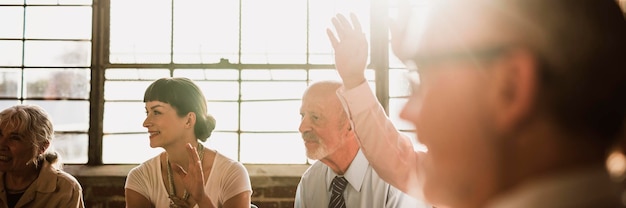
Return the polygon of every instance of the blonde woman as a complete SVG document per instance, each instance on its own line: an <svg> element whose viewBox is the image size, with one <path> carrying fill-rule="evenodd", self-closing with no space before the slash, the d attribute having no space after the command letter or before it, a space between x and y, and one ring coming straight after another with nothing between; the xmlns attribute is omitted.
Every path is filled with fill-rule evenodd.
<svg viewBox="0 0 626 208"><path fill-rule="evenodd" d="M82 188L78 181L71 175L59 169L57 153L49 150L54 134L53 126L45 110L35 105L16 105L3 110L0 115L0 207L18 208L25 207L75 207L80 208L84 207Z"/></svg>

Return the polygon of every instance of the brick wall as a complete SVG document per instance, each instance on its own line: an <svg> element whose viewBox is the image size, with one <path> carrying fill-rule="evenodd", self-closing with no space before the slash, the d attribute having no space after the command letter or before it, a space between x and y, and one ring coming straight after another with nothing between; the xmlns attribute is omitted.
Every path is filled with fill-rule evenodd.
<svg viewBox="0 0 626 208"><path fill-rule="evenodd" d="M249 172L253 189L252 202L260 208L292 208L293 206L297 183L299 182L301 173L308 167L303 165L287 166L280 166L246 165ZM133 166L125 165L118 166L89 167L83 166L66 166L65 170L71 174L75 175L83 187L84 200L87 208L125 208L124 195L124 185L127 172Z"/></svg>
<svg viewBox="0 0 626 208"><path fill-rule="evenodd" d="M295 206L293 206L296 189L296 187L301 177L251 177L251 181L253 188L252 202L260 208L291 208Z"/></svg>
<svg viewBox="0 0 626 208"><path fill-rule="evenodd" d="M124 189L125 177L119 176L79 176L77 178L81 184L83 188L83 192L84 196L85 204L87 208L102 208L111 207L109 208L121 207L121 208L125 207L124 196Z"/></svg>

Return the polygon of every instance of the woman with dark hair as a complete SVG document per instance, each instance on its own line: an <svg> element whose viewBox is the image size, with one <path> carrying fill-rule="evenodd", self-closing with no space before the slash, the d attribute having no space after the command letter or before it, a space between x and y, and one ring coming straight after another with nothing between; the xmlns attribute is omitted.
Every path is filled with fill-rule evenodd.
<svg viewBox="0 0 626 208"><path fill-rule="evenodd" d="M126 206L134 208L141 207L250 207L251 187L248 172L242 164L224 156L216 151L203 146L201 142L205 142L215 127L215 119L207 113L206 99L197 85L187 78L161 78L152 83L145 91L144 100L147 116L143 124L148 130L151 148L161 147L166 150L162 153L134 168L129 172L125 187Z"/></svg>
<svg viewBox="0 0 626 208"><path fill-rule="evenodd" d="M61 170L56 152L49 150L54 134L53 126L45 110L35 105L16 105L0 111L0 193L0 207L16 208L21 207L75 207L80 208L84 207L82 188L78 181L71 175Z"/></svg>

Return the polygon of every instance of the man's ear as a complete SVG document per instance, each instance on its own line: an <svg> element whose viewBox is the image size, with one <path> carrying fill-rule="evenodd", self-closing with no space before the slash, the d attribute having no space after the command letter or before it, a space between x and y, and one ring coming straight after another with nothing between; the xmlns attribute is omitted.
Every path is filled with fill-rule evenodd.
<svg viewBox="0 0 626 208"><path fill-rule="evenodd" d="M533 109L536 96L538 81L537 75L539 70L536 57L528 50L521 48L514 48L494 63L497 65L494 69L493 96L496 110L495 112L496 124L499 129L503 131L509 131L513 130L520 125L526 120Z"/></svg>

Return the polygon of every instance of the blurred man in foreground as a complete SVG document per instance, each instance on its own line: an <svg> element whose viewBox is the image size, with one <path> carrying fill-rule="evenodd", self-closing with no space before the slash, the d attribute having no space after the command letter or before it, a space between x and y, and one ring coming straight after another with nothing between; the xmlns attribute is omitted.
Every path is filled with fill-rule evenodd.
<svg viewBox="0 0 626 208"><path fill-rule="evenodd" d="M626 48L626 24L622 13L614 0L476 0L457 1L440 0L433 4L430 12L420 25L414 21L399 21L392 29L392 44L395 53L411 70L407 77L412 81L413 91L400 116L414 124L419 141L429 149L426 153L415 152L408 138L397 131L383 111L365 80L364 71L367 59L367 43L355 16L349 21L340 15L335 19L336 37L329 31L335 49L337 69L345 86L337 92L351 121L364 154L381 178L403 191L417 197L424 197L436 206L455 207L622 207L620 186L611 180L604 166L607 152L615 143L622 128L626 103L626 63L623 59Z"/></svg>

